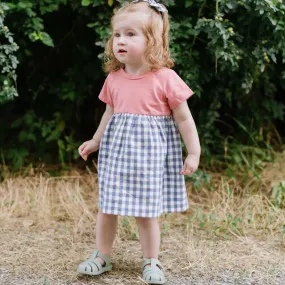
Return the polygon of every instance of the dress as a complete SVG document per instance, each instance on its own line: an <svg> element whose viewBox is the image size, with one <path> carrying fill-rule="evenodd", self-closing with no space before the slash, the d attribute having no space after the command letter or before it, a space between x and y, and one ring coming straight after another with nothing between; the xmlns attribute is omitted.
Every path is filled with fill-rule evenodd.
<svg viewBox="0 0 285 285"><path fill-rule="evenodd" d="M194 93L172 69L162 68L155 72L150 72L137 76L126 73L123 69L109 74L99 96L100 100L114 107L114 113L109 122L101 139L98 162L99 200L99 208L106 214L140 217L159 217L162 213L179 212L185 211L188 207L188 203L184 177L180 172L183 167L182 151L179 131L170 111L190 97Z"/></svg>

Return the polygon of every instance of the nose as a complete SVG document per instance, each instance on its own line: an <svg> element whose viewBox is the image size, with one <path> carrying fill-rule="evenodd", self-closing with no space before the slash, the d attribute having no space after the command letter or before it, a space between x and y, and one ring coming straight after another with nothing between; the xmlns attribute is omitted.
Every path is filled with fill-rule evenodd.
<svg viewBox="0 0 285 285"><path fill-rule="evenodd" d="M118 41L119 46L120 45L124 45L125 43L125 38L122 36L121 35Z"/></svg>

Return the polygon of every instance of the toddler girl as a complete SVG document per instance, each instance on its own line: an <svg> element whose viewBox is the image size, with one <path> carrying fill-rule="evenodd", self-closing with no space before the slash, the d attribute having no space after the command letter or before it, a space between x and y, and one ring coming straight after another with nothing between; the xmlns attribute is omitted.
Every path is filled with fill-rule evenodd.
<svg viewBox="0 0 285 285"><path fill-rule="evenodd" d="M119 9L112 18L112 35L106 46L106 53L109 59L105 64L105 71L109 72L99 97L106 105L106 109L99 126L92 139L83 143L79 148L79 153L85 161L89 154L98 150L100 145L98 164L99 194L99 208L96 226L96 241L97 249L91 257L78 266L78 273L97 275L112 269L110 261L111 251L116 233L118 215L135 217L137 223L144 260L142 267L144 281L149 284L164 284L166 280L163 268L158 259L160 243L160 231L158 218L162 213L179 212L185 211L188 207L184 175L191 175L198 168L200 153L200 146L196 127L187 104L187 99L194 93L171 68L174 65L169 53L169 22L166 8L153 0L136 0ZM188 154L183 167L181 144L179 130L187 148Z"/></svg>

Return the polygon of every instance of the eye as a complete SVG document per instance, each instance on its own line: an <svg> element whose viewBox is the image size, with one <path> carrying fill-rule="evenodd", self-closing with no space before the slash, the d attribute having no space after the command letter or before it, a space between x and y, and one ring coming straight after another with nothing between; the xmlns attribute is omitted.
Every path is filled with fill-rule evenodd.
<svg viewBox="0 0 285 285"><path fill-rule="evenodd" d="M119 33L115 33L114 36L115 37L119 37L121 35Z"/></svg>
<svg viewBox="0 0 285 285"><path fill-rule="evenodd" d="M136 35L132 32L128 32L128 36L132 37Z"/></svg>

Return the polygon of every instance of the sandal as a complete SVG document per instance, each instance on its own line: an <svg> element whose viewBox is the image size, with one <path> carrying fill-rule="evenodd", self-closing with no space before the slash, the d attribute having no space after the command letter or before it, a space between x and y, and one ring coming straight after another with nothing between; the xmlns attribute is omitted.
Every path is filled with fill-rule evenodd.
<svg viewBox="0 0 285 285"><path fill-rule="evenodd" d="M111 271L112 270L112 266L110 262L112 258L108 257L107 257L102 254L97 250L91 255L92 256L80 264L78 266L78 273L89 275L98 275L103 273L107 271ZM101 264L99 260L96 260L96 257L100 257L105 263L104 265Z"/></svg>
<svg viewBox="0 0 285 285"><path fill-rule="evenodd" d="M165 270L164 269L162 265L157 259L151 258L150 259L146 259L143 263L142 269L143 271L143 279L146 283L151 284L164 284L166 281L163 270ZM150 267L146 267L146 265L150 265Z"/></svg>

